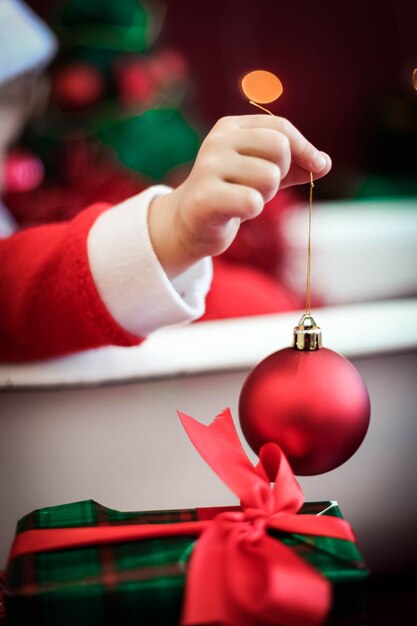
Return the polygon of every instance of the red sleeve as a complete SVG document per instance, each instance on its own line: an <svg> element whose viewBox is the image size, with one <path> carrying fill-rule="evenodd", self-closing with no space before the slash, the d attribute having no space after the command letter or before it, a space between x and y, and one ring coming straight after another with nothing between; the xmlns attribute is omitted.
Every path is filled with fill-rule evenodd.
<svg viewBox="0 0 417 626"><path fill-rule="evenodd" d="M108 345L130 346L140 343L141 339L125 331L109 314L98 293L90 271L87 252L87 238L90 228L99 214L109 207L102 204L92 206L81 213L72 221L29 228L0 241L0 361L25 361L41 359Z"/></svg>

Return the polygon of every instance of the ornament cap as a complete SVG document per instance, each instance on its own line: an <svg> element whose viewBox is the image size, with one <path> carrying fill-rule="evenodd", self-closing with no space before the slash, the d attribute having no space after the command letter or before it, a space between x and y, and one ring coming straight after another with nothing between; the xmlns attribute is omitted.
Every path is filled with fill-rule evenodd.
<svg viewBox="0 0 417 626"><path fill-rule="evenodd" d="M320 349L322 346L322 332L320 327L318 327L314 319L309 313L302 314L302 316L298 324L294 329L293 342L293 348L303 351L312 351Z"/></svg>

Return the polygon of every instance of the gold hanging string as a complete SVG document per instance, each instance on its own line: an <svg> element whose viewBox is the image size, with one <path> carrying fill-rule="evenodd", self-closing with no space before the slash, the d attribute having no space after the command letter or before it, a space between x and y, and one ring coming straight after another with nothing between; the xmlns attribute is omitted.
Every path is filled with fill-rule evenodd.
<svg viewBox="0 0 417 626"><path fill-rule="evenodd" d="M311 316L311 235L312 213L313 191L314 186L313 179L313 175L311 171L310 174L309 206L308 221L308 237L307 260L307 269L306 292L306 304L305 306L307 315ZM249 99L250 104L262 110L272 116L274 116L274 114L266 108L255 102Z"/></svg>
<svg viewBox="0 0 417 626"><path fill-rule="evenodd" d="M307 269L306 292L306 314L310 316L311 314L311 251L311 235L312 213L313 191L314 186L313 179L313 175L310 171L310 179L309 202L308 225L308 237L307 260Z"/></svg>
<svg viewBox="0 0 417 626"><path fill-rule="evenodd" d="M249 100L249 103L254 106L259 108L260 109L261 109L267 113L272 116L274 116L274 114L270 111L264 107L257 103L251 100Z"/></svg>

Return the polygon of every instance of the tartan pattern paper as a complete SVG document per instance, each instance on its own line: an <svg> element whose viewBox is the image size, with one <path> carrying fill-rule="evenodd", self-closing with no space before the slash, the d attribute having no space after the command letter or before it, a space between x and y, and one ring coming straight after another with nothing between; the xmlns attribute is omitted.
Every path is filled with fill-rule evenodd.
<svg viewBox="0 0 417 626"><path fill-rule="evenodd" d="M32 625L53 626L174 626L179 623L188 562L196 537L168 537L124 543L27 555L15 558L7 570L6 607L10 626ZM366 569L355 543L342 540L301 535L292 535L271 531L271 535L293 548L300 556L332 581L334 600L327 624L349 626L364 624ZM21 519L17 527L17 533L34 529L63 528L108 525L171 523L199 520L198 509L121 513L90 500L37 510ZM329 502L305 503L300 513L323 514L342 517L338 507Z"/></svg>

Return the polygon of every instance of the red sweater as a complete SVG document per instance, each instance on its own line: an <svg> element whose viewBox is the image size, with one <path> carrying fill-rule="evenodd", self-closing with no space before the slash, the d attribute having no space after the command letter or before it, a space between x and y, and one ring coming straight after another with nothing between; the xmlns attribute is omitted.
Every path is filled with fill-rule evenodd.
<svg viewBox="0 0 417 626"><path fill-rule="evenodd" d="M29 228L0 241L0 361L25 361L42 359L107 345L132 346L144 340L124 330L111 316L99 296L90 270L87 251L87 238L90 228L100 213L107 209L109 205L101 204L89 207L71 221ZM206 301L206 312L202 319L209 319L271 313L297 308L298 303L293 296L260 271L248 267L233 265L216 259L213 283Z"/></svg>

